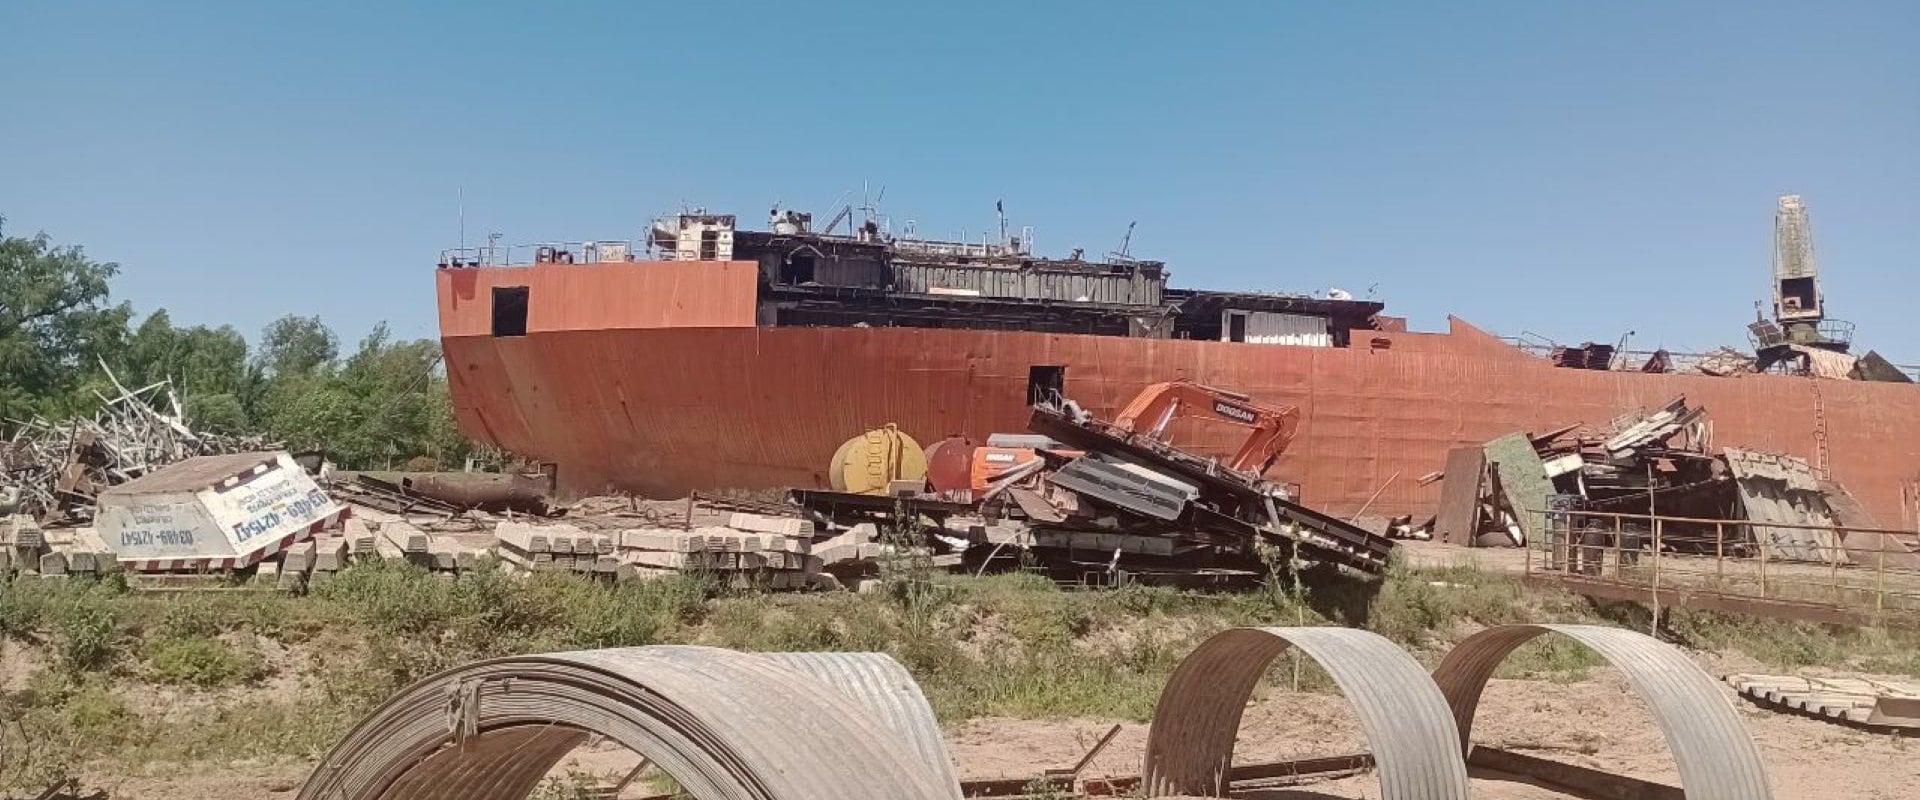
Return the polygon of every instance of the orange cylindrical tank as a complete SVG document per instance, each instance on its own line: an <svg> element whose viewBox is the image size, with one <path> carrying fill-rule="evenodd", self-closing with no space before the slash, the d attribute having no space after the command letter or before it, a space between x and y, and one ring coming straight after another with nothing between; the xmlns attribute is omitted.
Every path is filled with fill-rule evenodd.
<svg viewBox="0 0 1920 800"><path fill-rule="evenodd" d="M971 486L971 465L974 447L973 443L965 437L956 435L943 439L928 446L925 450L928 482L931 489L937 493L965 492Z"/></svg>

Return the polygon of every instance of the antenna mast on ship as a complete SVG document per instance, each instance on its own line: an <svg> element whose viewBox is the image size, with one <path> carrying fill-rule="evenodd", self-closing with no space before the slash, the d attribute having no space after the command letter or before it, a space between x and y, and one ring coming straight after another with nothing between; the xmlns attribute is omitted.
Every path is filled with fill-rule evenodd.
<svg viewBox="0 0 1920 800"><path fill-rule="evenodd" d="M1127 229L1122 242L1118 249L1108 254L1109 260L1119 263L1125 263L1133 260L1130 254L1130 244L1131 238L1138 220L1130 222Z"/></svg>

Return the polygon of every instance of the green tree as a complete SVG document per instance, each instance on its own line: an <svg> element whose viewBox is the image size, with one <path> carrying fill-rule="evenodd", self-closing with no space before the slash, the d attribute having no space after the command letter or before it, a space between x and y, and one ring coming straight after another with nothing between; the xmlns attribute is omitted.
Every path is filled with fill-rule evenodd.
<svg viewBox="0 0 1920 800"><path fill-rule="evenodd" d="M332 368L338 357L338 338L317 316L307 317L288 314L269 324L263 332L254 360L269 379L312 375Z"/></svg>
<svg viewBox="0 0 1920 800"><path fill-rule="evenodd" d="M256 401L260 379L258 372L250 363L246 339L231 326L174 328L165 309L148 316L129 336L117 369L128 385L142 385L170 379L181 398L192 426L220 433L242 432L249 426L248 405Z"/></svg>
<svg viewBox="0 0 1920 800"><path fill-rule="evenodd" d="M431 340L394 341L385 323L376 326L345 361L297 356L322 352L321 342L332 341L332 332L303 320L296 325L275 324L281 335L263 336L263 352L256 354L256 363L272 364L258 417L272 434L296 448L326 448L343 467L380 468L400 465L421 455L448 467L461 461L467 453L467 444L454 428L438 344ZM265 350L269 339L303 345Z"/></svg>
<svg viewBox="0 0 1920 800"><path fill-rule="evenodd" d="M109 281L118 271L118 264L92 261L78 246L56 247L44 233L27 238L6 236L0 231L0 418L17 418L37 414L59 414L84 405L87 389L97 384L96 358L116 353L125 337L131 308L109 303Z"/></svg>

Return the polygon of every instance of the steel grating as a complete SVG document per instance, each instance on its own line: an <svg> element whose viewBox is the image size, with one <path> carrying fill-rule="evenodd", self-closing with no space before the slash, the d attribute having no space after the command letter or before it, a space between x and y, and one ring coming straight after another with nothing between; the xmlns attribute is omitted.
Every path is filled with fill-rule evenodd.
<svg viewBox="0 0 1920 800"><path fill-rule="evenodd" d="M301 800L384 800L388 798L444 798L448 800L519 800L588 733L602 734L653 761L701 800L846 798L956 800L960 795L929 707L898 664L879 654L767 656L692 646L657 646L515 657L478 662L421 681L387 701L366 718L321 762L299 793Z"/></svg>
<svg viewBox="0 0 1920 800"><path fill-rule="evenodd" d="M1180 663L1161 696L1148 735L1143 777L1148 796L1184 795L1225 796L1237 731L1253 688L1273 660L1291 645L1309 656L1333 678L1356 712L1378 768L1383 800L1465 800L1468 796L1468 779L1452 712L1422 667L1408 653L1376 634L1358 629L1318 627L1314 628L1238 628L1213 636Z"/></svg>
<svg viewBox="0 0 1920 800"><path fill-rule="evenodd" d="M1643 634L1624 629L1589 625L1511 625L1486 629L1459 643L1434 670L1433 677L1452 709L1462 752L1469 750L1472 724L1485 686L1499 664L1519 646L1545 633L1560 633L1588 647L1620 669L1655 718L1672 753L1687 797L1703 800L1760 800L1773 797L1761 757L1732 704L1722 695L1714 679L1678 649Z"/></svg>

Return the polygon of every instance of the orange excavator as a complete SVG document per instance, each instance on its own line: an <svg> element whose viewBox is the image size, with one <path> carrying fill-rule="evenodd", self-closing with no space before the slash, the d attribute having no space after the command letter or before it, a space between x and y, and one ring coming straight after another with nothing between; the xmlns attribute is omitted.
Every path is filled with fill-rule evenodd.
<svg viewBox="0 0 1920 800"><path fill-rule="evenodd" d="M1150 385L1131 401L1113 422L1114 427L1164 443L1163 433L1175 417L1191 417L1225 422L1254 429L1248 438L1225 466L1256 476L1262 475L1289 446L1296 434L1300 416L1299 410L1292 406L1270 406L1255 402L1248 395L1186 381L1173 381Z"/></svg>
<svg viewBox="0 0 1920 800"><path fill-rule="evenodd" d="M1165 431L1176 417L1190 417L1218 421L1253 429L1233 457L1222 465L1259 478L1289 446L1297 432L1300 414L1293 406L1270 406L1253 401L1251 396L1188 381L1175 381L1152 384L1135 397L1112 423L1114 428L1166 444ZM970 474L973 496L981 499L997 492L997 488L1024 480L1046 469L1039 447L991 446L977 447L972 453ZM1050 452L1069 458L1082 455L1080 451L1055 448Z"/></svg>

